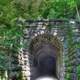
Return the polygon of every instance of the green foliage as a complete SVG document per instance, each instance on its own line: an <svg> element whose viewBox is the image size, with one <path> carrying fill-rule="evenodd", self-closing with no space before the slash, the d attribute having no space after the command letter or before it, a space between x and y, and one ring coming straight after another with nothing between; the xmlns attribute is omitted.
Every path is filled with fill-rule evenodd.
<svg viewBox="0 0 80 80"><path fill-rule="evenodd" d="M58 18L63 19L67 19L68 17L68 19L72 18L73 19L78 19L79 21L80 17L80 0L0 0L0 65L0 69L5 69L5 66L2 66L6 63L5 61L7 57L7 54L18 53L18 49L23 46L21 45L20 44L20 38L21 38L23 34L22 30L23 32L24 27L23 25L19 26L16 24L18 24L17 21L19 18L26 19L41 19L45 18L46 20L46 18L53 19ZM73 46L72 38L72 34L73 34L71 29L69 29L67 33L68 43L69 47ZM75 45L77 46L75 47L80 48L80 43ZM3 64L1 61L4 61ZM1 52L2 49L3 54ZM6 55L3 55L4 53Z"/></svg>

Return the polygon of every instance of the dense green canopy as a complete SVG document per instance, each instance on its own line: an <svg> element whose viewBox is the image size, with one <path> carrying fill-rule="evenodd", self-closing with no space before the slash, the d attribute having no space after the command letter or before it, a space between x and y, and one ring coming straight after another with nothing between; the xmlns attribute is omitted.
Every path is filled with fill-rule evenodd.
<svg viewBox="0 0 80 80"><path fill-rule="evenodd" d="M23 20L21 19L42 19L44 18L53 19L57 18L62 19L78 19L79 21L80 17L79 19L80 15L79 17L80 11L80 0L2 0L4 1L0 0L0 45L5 46L9 46L9 48L12 43L12 46L14 42L15 44L15 40L21 36L22 26L18 26L17 24L18 24L17 20L19 19Z"/></svg>

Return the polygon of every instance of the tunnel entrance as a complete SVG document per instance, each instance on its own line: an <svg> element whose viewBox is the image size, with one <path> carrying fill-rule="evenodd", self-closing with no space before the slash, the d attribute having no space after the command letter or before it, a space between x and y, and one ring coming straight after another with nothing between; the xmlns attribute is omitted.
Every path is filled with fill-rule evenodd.
<svg viewBox="0 0 80 80"><path fill-rule="evenodd" d="M59 80L78 80L79 76L77 72L79 68L78 67L80 66L79 64L79 60L77 59L80 59L79 56L80 50L79 50L80 48L77 48L78 44L76 43L80 43L80 27L79 29L80 23L78 21L68 20L57 20L51 19L53 20L25 20L24 25L25 27L23 31L24 34L23 39L24 48L22 49L23 55L21 52L21 55L26 56L24 60L24 65L23 63L22 71L25 75L22 76L25 77L25 79L22 80L26 80L27 77L28 80L32 80L31 79L32 76L36 77L36 76L32 74L37 74L38 72L36 71L35 73L36 66L38 66L37 68L41 67L41 65L46 65L50 62L50 66L51 68L51 65L53 68L53 65L52 65L51 64L55 64L57 65L54 67L55 71L53 70L55 72L57 73L54 73ZM45 68L46 72L43 69L46 67L44 66L44 68L40 70L39 68L40 72L41 70L45 73L49 73L46 71L49 69L48 65L46 70ZM46 46L46 51L45 49ZM26 62L26 66L25 63ZM45 64L43 64L44 62ZM52 68L50 69L52 70ZM26 58L26 61L25 60ZM52 63L53 62L55 63Z"/></svg>
<svg viewBox="0 0 80 80"><path fill-rule="evenodd" d="M58 40L57 36L54 36L50 34L45 33L47 34L42 34L37 36L33 38L30 44L29 51L30 49L31 56L32 54L34 59L33 60L33 66L35 69L32 75L31 80L35 80L39 77L45 76L49 76L53 77L57 79L59 78L61 71L62 66L63 68L62 56L63 52L62 51L62 45L60 41Z"/></svg>

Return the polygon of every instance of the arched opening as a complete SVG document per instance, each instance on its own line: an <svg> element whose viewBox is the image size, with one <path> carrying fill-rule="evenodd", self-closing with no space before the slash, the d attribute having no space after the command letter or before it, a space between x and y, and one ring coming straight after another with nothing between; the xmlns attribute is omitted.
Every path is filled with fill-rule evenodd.
<svg viewBox="0 0 80 80"><path fill-rule="evenodd" d="M57 36L54 36L50 34L41 34L43 35L39 35L33 38L30 44L30 45L29 49L32 56L34 57L33 64L36 69L37 70L32 70L37 72L33 72L32 77L32 79L30 80L36 80L36 78L44 76L49 76L53 77L57 79L60 77L62 65L62 60L63 48L61 42L58 38Z"/></svg>

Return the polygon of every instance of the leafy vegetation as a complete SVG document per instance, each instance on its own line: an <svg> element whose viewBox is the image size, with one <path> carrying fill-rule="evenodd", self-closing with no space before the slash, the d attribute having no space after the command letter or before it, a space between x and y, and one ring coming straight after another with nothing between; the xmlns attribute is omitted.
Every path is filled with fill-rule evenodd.
<svg viewBox="0 0 80 80"><path fill-rule="evenodd" d="M2 66L6 63L6 59L9 55L10 54L14 54L18 53L19 48L23 46L21 45L20 44L20 38L21 38L23 34L22 30L23 32L24 27L22 23L23 20L24 22L24 19L58 19L56 18L63 19L73 19L80 20L80 0L0 0L0 68L1 70L5 70L6 66ZM69 37L68 35L69 43L70 44L72 45L71 40L73 39L71 38L73 33L68 33ZM80 43L79 45L75 45L79 48L80 48ZM4 61L3 63L1 62Z"/></svg>

